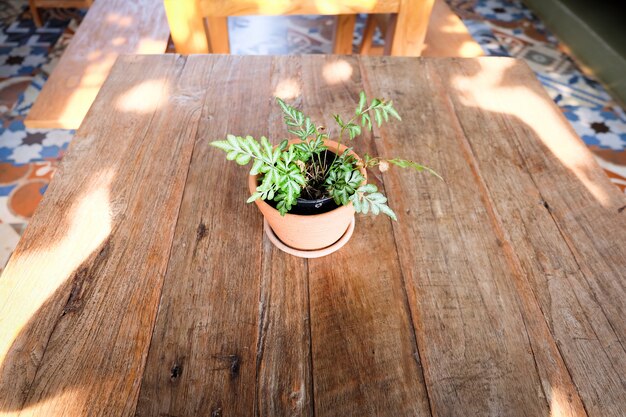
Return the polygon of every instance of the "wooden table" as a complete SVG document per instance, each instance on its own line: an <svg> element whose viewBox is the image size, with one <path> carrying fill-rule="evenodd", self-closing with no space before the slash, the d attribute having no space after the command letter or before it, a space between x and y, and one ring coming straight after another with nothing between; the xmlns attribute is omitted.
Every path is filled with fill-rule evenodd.
<svg viewBox="0 0 626 417"><path fill-rule="evenodd" d="M45 416L249 416L253 415L420 416L623 416L626 409L626 199L608 180L524 63L508 58L445 59L326 57L163 56L121 56L82 124L61 167L0 280L0 413ZM393 99L404 121L388 125L356 144L357 152L414 158L435 168L447 182L399 169L370 175L387 193L400 221L360 216L353 239L342 250L325 258L306 261L275 250L262 232L262 217L254 206L246 204L246 170L230 162L207 142L228 134L268 134L276 142L286 133L272 95L279 94L331 127L331 111L351 112L359 90Z"/></svg>

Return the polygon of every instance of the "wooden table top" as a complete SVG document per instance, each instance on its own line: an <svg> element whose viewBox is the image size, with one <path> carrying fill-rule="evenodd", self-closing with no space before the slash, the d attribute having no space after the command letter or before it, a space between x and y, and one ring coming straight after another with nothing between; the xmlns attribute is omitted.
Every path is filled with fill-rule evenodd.
<svg viewBox="0 0 626 417"><path fill-rule="evenodd" d="M524 63L508 58L446 59L329 57L162 56L120 56L85 120L0 280L0 413L45 416L249 416L253 415L386 416L623 416L626 409L626 198L612 185ZM207 142L231 134L269 135L275 142L286 136L280 111L271 98L278 94L331 127L331 112L351 113L360 90L392 99L404 118L354 142L357 152L416 159L436 169L447 181L395 169L369 175L384 189L400 221L358 215L354 236L342 250L326 258L303 260L278 251L263 234L261 214L247 200L246 169L234 165Z"/></svg>

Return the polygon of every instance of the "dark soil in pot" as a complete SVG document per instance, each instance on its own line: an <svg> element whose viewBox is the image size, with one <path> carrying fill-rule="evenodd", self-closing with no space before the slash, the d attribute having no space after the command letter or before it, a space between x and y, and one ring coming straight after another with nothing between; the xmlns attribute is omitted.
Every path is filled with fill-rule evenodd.
<svg viewBox="0 0 626 417"><path fill-rule="evenodd" d="M311 215L322 214L333 210L339 207L334 201L332 197L327 197L323 196L320 198L307 198L307 193L304 189L301 197L297 199L297 202L288 213L298 215ZM319 154L325 164L330 165L336 156L330 149ZM271 207L276 208L277 202L273 201L266 201ZM317 188L318 190L322 188L320 184ZM319 191L317 192L320 194L323 192Z"/></svg>
<svg viewBox="0 0 626 417"><path fill-rule="evenodd" d="M297 199L297 203L287 214L306 215L313 215L326 213L339 207L330 196L329 197L316 200L308 200L300 198ZM276 208L277 202L273 201L266 201L271 207Z"/></svg>

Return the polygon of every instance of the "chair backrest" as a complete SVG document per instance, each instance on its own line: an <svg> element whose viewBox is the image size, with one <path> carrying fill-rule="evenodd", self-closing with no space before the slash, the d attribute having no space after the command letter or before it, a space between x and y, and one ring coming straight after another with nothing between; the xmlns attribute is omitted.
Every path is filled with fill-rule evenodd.
<svg viewBox="0 0 626 417"><path fill-rule="evenodd" d="M263 15L339 15L338 29L344 33L336 35L343 42L351 42L351 34L356 14L393 13L391 29L387 41L390 45L389 51L391 55L404 56L420 56L434 0L164 0L164 3L172 37L178 53L184 54L203 53L229 53L227 22L227 16ZM347 53L345 47L337 46L337 38L335 52Z"/></svg>

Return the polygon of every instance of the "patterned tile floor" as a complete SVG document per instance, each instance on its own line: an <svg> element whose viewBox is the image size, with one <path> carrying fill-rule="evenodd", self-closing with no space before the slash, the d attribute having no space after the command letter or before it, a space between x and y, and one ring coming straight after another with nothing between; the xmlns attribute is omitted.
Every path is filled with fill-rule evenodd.
<svg viewBox="0 0 626 417"><path fill-rule="evenodd" d="M36 29L26 8L27 0L1 0L0 13L0 270L6 262L47 187L74 131L57 130L25 129L23 120L46 80L70 40L85 12L54 10L44 12L45 26ZM626 193L626 115L598 82L584 74L539 19L518 1L504 0L446 0L453 10L460 16L472 35L480 44L487 55L517 57L527 61L550 95L559 106L580 136L594 153L614 183ZM334 22L332 17L294 17L245 17L230 19L229 25L233 54L275 54L330 53ZM359 18L354 43L359 44L365 18Z"/></svg>

